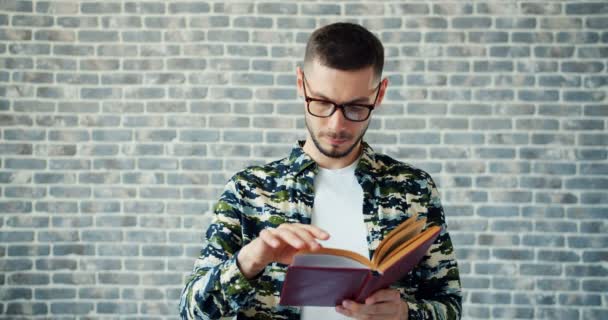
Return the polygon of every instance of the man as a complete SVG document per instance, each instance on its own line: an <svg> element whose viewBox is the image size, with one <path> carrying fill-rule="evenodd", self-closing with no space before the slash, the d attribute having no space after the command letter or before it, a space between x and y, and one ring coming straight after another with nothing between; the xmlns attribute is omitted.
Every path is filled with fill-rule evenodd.
<svg viewBox="0 0 608 320"><path fill-rule="evenodd" d="M337 319L346 318L369 319L459 319L461 311L461 296L459 275L438 192L432 178L426 172L373 151L363 140L373 110L381 104L388 84L387 79L382 79L383 47L379 40L362 26L348 23L336 23L317 29L307 43L303 69L297 68L297 91L304 98L305 120L308 133L305 142L299 141L288 157L262 166L250 167L235 174L227 184L214 210L214 219L207 231L205 245L195 264L193 275L184 289L180 305L182 318L212 319L236 315L238 319ZM320 246L350 249L370 257L384 236L414 213L427 218L427 225L442 225L443 231L418 266L391 287L374 293L362 304L347 300L334 308L281 306L278 302L287 266L297 251L302 249L317 250Z"/></svg>

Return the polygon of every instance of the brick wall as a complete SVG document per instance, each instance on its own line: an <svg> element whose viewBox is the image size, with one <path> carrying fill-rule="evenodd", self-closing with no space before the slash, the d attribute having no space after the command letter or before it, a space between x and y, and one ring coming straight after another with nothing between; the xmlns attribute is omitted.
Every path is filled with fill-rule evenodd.
<svg viewBox="0 0 608 320"><path fill-rule="evenodd" d="M0 313L4 319L27 318L176 318L179 293L197 255L212 206L229 175L247 165L284 157L296 139L304 136L301 99L296 96L294 70L301 60L306 39L314 28L338 20L358 21L377 33L386 46L386 76L391 80L385 103L375 114L366 138L376 149L427 170L437 180L457 251L464 288L464 318L608 319L608 131L608 1L325 1L321 2L143 1L0 1Z"/></svg>

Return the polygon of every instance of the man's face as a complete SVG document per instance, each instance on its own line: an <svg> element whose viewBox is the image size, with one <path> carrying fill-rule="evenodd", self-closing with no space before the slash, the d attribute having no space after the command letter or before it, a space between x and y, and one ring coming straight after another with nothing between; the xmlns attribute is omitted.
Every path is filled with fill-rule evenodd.
<svg viewBox="0 0 608 320"><path fill-rule="evenodd" d="M378 92L378 84L371 67L355 71L344 71L328 68L313 61L304 76L299 71L299 80L306 82L299 85L300 96L304 96L304 86L307 97L332 101L339 104L346 103L373 104ZM332 158L341 158L349 156L354 152L358 152L360 143L369 125L371 117L364 121L357 122L346 119L341 109L337 109L330 117L322 118L311 115L305 108L305 121L309 136L317 150L325 156ZM380 94L376 102L376 106L380 104L381 98Z"/></svg>

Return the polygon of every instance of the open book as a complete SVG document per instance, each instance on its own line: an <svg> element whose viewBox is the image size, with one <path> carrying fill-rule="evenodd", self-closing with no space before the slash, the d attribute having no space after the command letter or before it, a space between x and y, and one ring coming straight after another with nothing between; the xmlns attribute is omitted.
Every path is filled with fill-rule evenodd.
<svg viewBox="0 0 608 320"><path fill-rule="evenodd" d="M335 306L341 304L343 300L348 299L363 303L367 297L376 291L388 287L412 270L427 252L441 231L441 226L431 226L422 231L426 223L426 218L419 219L414 215L391 231L379 244L371 260L353 251L330 248L322 248L314 252L308 251L300 251L294 258L293 262L289 265L283 286L280 301L280 305L303 306Z"/></svg>

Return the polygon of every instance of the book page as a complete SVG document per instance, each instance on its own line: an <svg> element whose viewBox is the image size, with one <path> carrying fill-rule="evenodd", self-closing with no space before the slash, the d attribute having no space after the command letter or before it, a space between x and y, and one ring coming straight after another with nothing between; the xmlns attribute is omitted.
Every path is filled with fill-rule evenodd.
<svg viewBox="0 0 608 320"><path fill-rule="evenodd" d="M293 261L291 265L296 266L324 267L349 268L354 268L369 269L368 266L357 261L349 258L348 257L332 255L306 253L308 254L299 254L295 256Z"/></svg>

